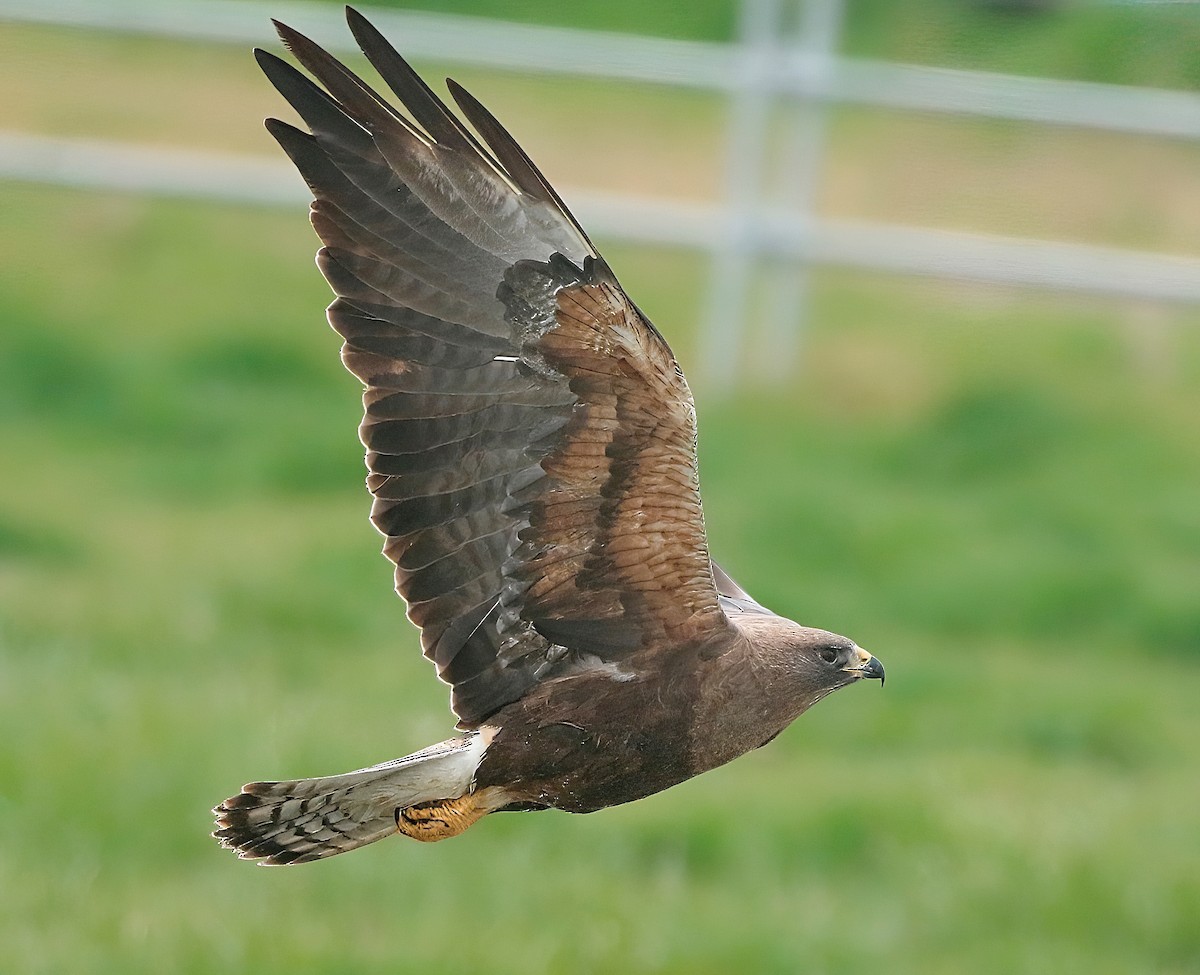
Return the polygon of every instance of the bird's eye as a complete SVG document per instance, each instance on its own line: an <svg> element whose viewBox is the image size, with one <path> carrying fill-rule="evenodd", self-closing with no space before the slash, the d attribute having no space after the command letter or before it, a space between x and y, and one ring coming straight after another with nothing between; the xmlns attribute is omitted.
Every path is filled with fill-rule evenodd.
<svg viewBox="0 0 1200 975"><path fill-rule="evenodd" d="M819 651L821 658L827 663L833 664L837 660L838 652L835 648L829 647L825 647Z"/></svg>

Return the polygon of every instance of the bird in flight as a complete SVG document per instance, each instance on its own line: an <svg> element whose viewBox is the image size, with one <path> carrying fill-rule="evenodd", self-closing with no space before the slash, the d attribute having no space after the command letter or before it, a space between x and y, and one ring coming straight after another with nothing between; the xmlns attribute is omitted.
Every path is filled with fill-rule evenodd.
<svg viewBox="0 0 1200 975"><path fill-rule="evenodd" d="M311 187L319 266L336 296L327 318L344 340L342 362L364 385L363 440L372 517L424 650L450 689L460 735L402 758L338 776L248 784L214 809L220 843L264 864L300 863L332 856L398 833L427 842L457 835L491 812L556 808L580 814L650 796L765 744L822 697L864 678L884 679L882 664L850 639L778 616L756 602L710 559L698 485L695 409L685 378L662 335L629 298L591 240L520 146L474 96L447 81L462 118L441 101L366 18L347 8L350 30L404 113L309 39L277 22L282 42L322 86L271 53L255 51L260 67L311 131L270 118L265 124Z"/></svg>

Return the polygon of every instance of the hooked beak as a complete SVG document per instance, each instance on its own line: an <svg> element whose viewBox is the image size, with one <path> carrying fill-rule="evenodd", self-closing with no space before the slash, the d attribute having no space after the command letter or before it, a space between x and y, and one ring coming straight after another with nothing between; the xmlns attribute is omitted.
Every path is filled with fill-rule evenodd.
<svg viewBox="0 0 1200 975"><path fill-rule="evenodd" d="M885 668L878 659L861 648L857 648L857 659L852 666L847 666L844 671L854 675L858 678L879 679L882 687L885 680Z"/></svg>

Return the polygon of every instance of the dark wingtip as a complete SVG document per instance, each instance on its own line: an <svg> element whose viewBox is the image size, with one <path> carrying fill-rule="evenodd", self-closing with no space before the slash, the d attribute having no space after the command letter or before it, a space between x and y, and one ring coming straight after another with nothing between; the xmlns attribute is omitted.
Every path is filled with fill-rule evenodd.
<svg viewBox="0 0 1200 975"><path fill-rule="evenodd" d="M348 4L345 9L347 23L356 41L365 54L370 58L369 48L376 46L384 48L402 62L405 68L412 70L381 32L363 14Z"/></svg>
<svg viewBox="0 0 1200 975"><path fill-rule="evenodd" d="M297 50L297 46L303 46L306 42L315 47L312 41L299 31L276 19L272 18L272 22L279 37L286 48L299 58L300 54Z"/></svg>
<svg viewBox="0 0 1200 975"><path fill-rule="evenodd" d="M264 73L270 78L274 70L276 70L278 65L286 63L274 53L257 47L253 49L253 55L257 64Z"/></svg>
<svg viewBox="0 0 1200 975"><path fill-rule="evenodd" d="M289 134L293 131L298 131L295 127L284 121L273 117L268 117L264 119L264 126L270 134L278 139L281 131Z"/></svg>
<svg viewBox="0 0 1200 975"><path fill-rule="evenodd" d="M446 77L444 80L447 88L456 102L461 106L464 100L484 111L486 110L465 88L451 77Z"/></svg>

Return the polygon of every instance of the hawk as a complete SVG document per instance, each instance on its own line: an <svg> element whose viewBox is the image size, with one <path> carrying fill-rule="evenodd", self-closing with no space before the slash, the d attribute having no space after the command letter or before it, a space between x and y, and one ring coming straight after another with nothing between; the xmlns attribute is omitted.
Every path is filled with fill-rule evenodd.
<svg viewBox="0 0 1200 975"><path fill-rule="evenodd" d="M257 49L257 63L311 131L270 118L265 125L303 174L314 195L310 219L322 242L317 264L336 295L327 318L344 340L342 362L364 385L363 440L372 517L424 650L450 691L460 735L394 761L339 776L247 784L214 810L220 843L264 864L300 863L329 857L398 833L421 841L453 837L493 811L554 809L583 813L649 796L760 747L831 691L885 674L880 662L848 638L783 619L756 602L710 559L698 483L695 410L688 385L664 338L627 295L591 240L520 146L479 102L451 80L447 84L463 118L447 107L368 21L348 8L349 26L364 53L406 111L402 112L304 35L275 23L285 45L323 88L278 57Z"/></svg>

